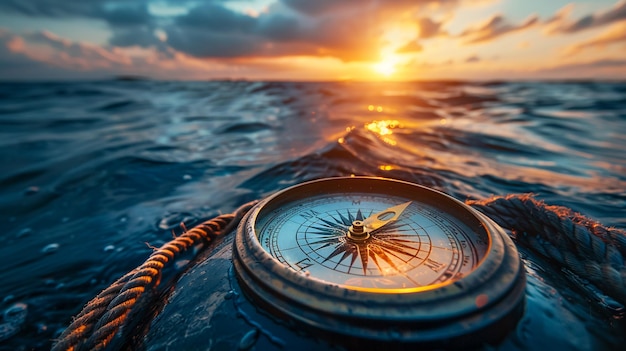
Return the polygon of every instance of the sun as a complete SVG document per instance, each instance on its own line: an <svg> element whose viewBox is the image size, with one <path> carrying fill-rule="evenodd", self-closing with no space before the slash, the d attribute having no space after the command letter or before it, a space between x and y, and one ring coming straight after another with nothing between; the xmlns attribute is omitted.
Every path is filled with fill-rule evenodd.
<svg viewBox="0 0 626 351"><path fill-rule="evenodd" d="M375 64L373 67L375 71L382 75L386 77L388 77L395 73L396 69L395 67L396 63L391 60L384 60Z"/></svg>

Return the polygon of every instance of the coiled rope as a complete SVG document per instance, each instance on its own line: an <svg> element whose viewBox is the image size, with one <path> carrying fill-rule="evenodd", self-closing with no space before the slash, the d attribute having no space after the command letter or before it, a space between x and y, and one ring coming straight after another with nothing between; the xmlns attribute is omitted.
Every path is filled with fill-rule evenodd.
<svg viewBox="0 0 626 351"><path fill-rule="evenodd" d="M565 207L551 206L536 200L530 194L495 197L485 200L466 202L471 206L482 212L504 228L511 230L517 242L524 244L546 258L554 261L594 284L621 304L626 306L626 269L623 264L626 253L626 232L620 229L608 228ZM242 206L233 213L219 216L197 226L159 248L140 266L123 276L85 305L83 309L58 339L51 351L104 350L111 341L123 328L129 315L146 289L158 285L164 267L190 248L200 243L209 243L219 236L229 232L236 226L243 216L256 202L252 202Z"/></svg>
<svg viewBox="0 0 626 351"><path fill-rule="evenodd" d="M154 251L144 263L119 279L86 304L70 325L61 335L51 350L56 351L104 350L124 325L133 308L147 289L156 287L159 283L163 269L170 263L189 249L199 244L208 244L221 235L229 232L236 226L243 216L256 202L254 201L242 206L232 213L219 216L204 222L188 231Z"/></svg>
<svg viewBox="0 0 626 351"><path fill-rule="evenodd" d="M541 201L535 200L531 194L501 196L479 201L468 201L467 204L482 212L504 228L510 229L518 242L533 250L542 256L573 272L581 278L588 280L603 292L620 303L622 307L626 305L626 268L624 264L626 253L626 231L615 228L608 228L603 225L565 207L547 205Z"/></svg>

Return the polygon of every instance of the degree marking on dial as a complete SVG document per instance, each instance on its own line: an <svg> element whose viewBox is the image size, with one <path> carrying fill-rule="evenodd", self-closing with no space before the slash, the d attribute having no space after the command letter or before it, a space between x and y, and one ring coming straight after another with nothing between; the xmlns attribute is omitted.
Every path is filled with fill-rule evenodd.
<svg viewBox="0 0 626 351"><path fill-rule="evenodd" d="M295 264L299 269L300 267L300 271L302 271L311 266L314 264L309 257L307 257L295 263Z"/></svg>
<svg viewBox="0 0 626 351"><path fill-rule="evenodd" d="M307 210L307 211L300 213L300 216L304 217L305 219L309 219L313 217L317 217L320 213L314 210Z"/></svg>

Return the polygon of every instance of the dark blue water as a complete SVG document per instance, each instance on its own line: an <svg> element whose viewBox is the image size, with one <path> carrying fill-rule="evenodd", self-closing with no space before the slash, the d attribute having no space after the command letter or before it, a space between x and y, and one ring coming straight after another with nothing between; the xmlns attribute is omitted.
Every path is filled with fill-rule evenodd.
<svg viewBox="0 0 626 351"><path fill-rule="evenodd" d="M626 227L626 84L589 82L519 83L303 83L106 81L98 82L27 84L0 83L0 214L3 268L0 272L0 350L46 350L86 302L120 276L141 263L152 252L146 243L156 247L172 239L172 230L180 234L180 221L189 226L301 181L323 177L354 174L392 177L431 186L462 200L514 193L531 193L550 204L567 206L608 226ZM527 313L515 332L518 337L507 341L501 349L525 349L524 338L547 338L550 347L568 349L619 349L625 344L624 321L549 262L535 256L530 249L520 247L529 277ZM564 315L569 316L559 328L549 327Z"/></svg>

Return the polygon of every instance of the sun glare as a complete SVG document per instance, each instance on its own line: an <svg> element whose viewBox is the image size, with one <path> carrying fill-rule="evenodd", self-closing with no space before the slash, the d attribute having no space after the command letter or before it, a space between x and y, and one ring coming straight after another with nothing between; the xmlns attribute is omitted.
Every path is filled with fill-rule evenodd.
<svg viewBox="0 0 626 351"><path fill-rule="evenodd" d="M387 60L388 61L383 61L378 63L374 65L374 70L380 74L386 77L390 76L396 71L395 67L395 63Z"/></svg>

